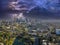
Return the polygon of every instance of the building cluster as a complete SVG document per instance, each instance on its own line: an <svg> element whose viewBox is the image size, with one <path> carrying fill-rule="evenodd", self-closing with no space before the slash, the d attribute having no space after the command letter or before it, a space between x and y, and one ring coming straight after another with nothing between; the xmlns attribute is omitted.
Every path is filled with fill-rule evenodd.
<svg viewBox="0 0 60 45"><path fill-rule="evenodd" d="M25 18L23 19L23 16L20 16L19 20L17 17L16 19L14 18L15 20L12 21L11 20L2 20L0 21L0 33L3 33L1 34L0 37L2 37L4 41L6 44L8 43L5 42L5 38L7 42L8 37L9 39L11 38L16 40L17 39L17 40L20 40L21 39L24 40L23 44L25 44L25 45L59 45L60 44L60 36L59 35L60 35L60 23L42 23L42 22L40 22L40 20L38 21L34 19L31 20L31 19L27 19L27 18ZM15 44L15 40L12 45L17 45ZM1 43L3 43L2 39L0 40ZM18 43L17 41L18 45L19 45L19 43L21 43L22 41ZM6 34L6 37L5 34ZM6 33L8 33L6 34ZM3 35L2 34L3 34ZM8 35L7 35L8 34ZM2 36L1 35L2 35ZM4 38L3 37L4 37Z"/></svg>

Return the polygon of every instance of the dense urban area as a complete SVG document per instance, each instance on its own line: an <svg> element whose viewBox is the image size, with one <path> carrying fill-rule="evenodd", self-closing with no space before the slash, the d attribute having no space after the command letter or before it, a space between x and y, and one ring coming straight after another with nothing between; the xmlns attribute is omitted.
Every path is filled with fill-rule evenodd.
<svg viewBox="0 0 60 45"><path fill-rule="evenodd" d="M41 22L39 19L39 21L32 19L33 20L25 18L26 19L24 19L20 16L19 20L17 17L15 20L15 17L13 21L9 20L0 20L0 45L60 45L60 23L58 22L59 23L48 22L44 23L46 22Z"/></svg>

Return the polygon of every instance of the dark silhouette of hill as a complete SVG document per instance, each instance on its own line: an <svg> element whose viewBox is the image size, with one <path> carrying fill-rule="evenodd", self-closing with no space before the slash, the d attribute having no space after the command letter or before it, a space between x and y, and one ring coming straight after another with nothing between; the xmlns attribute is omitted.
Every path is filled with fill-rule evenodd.
<svg viewBox="0 0 60 45"><path fill-rule="evenodd" d="M60 19L60 13L56 13L46 10L48 9L37 7L36 7L30 11L29 12L27 15L27 16L31 17L29 16L37 18L45 19L49 18L47 19Z"/></svg>

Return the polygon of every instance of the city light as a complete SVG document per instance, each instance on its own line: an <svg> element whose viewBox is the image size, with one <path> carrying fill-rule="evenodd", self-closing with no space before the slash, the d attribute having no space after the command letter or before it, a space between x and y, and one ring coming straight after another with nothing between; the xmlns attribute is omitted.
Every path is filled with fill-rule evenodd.
<svg viewBox="0 0 60 45"><path fill-rule="evenodd" d="M20 13L17 18L20 19L20 18L24 18L23 13Z"/></svg>

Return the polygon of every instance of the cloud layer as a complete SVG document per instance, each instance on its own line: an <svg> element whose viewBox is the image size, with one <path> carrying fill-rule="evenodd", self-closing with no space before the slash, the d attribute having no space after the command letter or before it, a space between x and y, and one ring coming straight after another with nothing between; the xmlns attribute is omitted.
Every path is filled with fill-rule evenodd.
<svg viewBox="0 0 60 45"><path fill-rule="evenodd" d="M2 8L4 8L4 9L9 6L8 5L11 6L10 4L12 4L12 8L17 10L29 10L29 11L37 6L39 6L40 8L44 8L50 11L59 11L60 10L60 1L59 0L17 0L17 1L12 1L15 4L9 3L10 2L10 0L0 0L0 6L2 6ZM16 5L14 6L14 5ZM14 2L15 2L15 3ZM0 7L1 8L1 7ZM14 8L15 7L15 8Z"/></svg>
<svg viewBox="0 0 60 45"><path fill-rule="evenodd" d="M30 10L36 7L37 6L41 7L39 8L44 8L48 10L55 11L55 10L58 11L60 10L60 7L59 0L19 0L15 1L18 2L18 3L16 7L16 9L22 7L23 8L24 7L28 10Z"/></svg>

